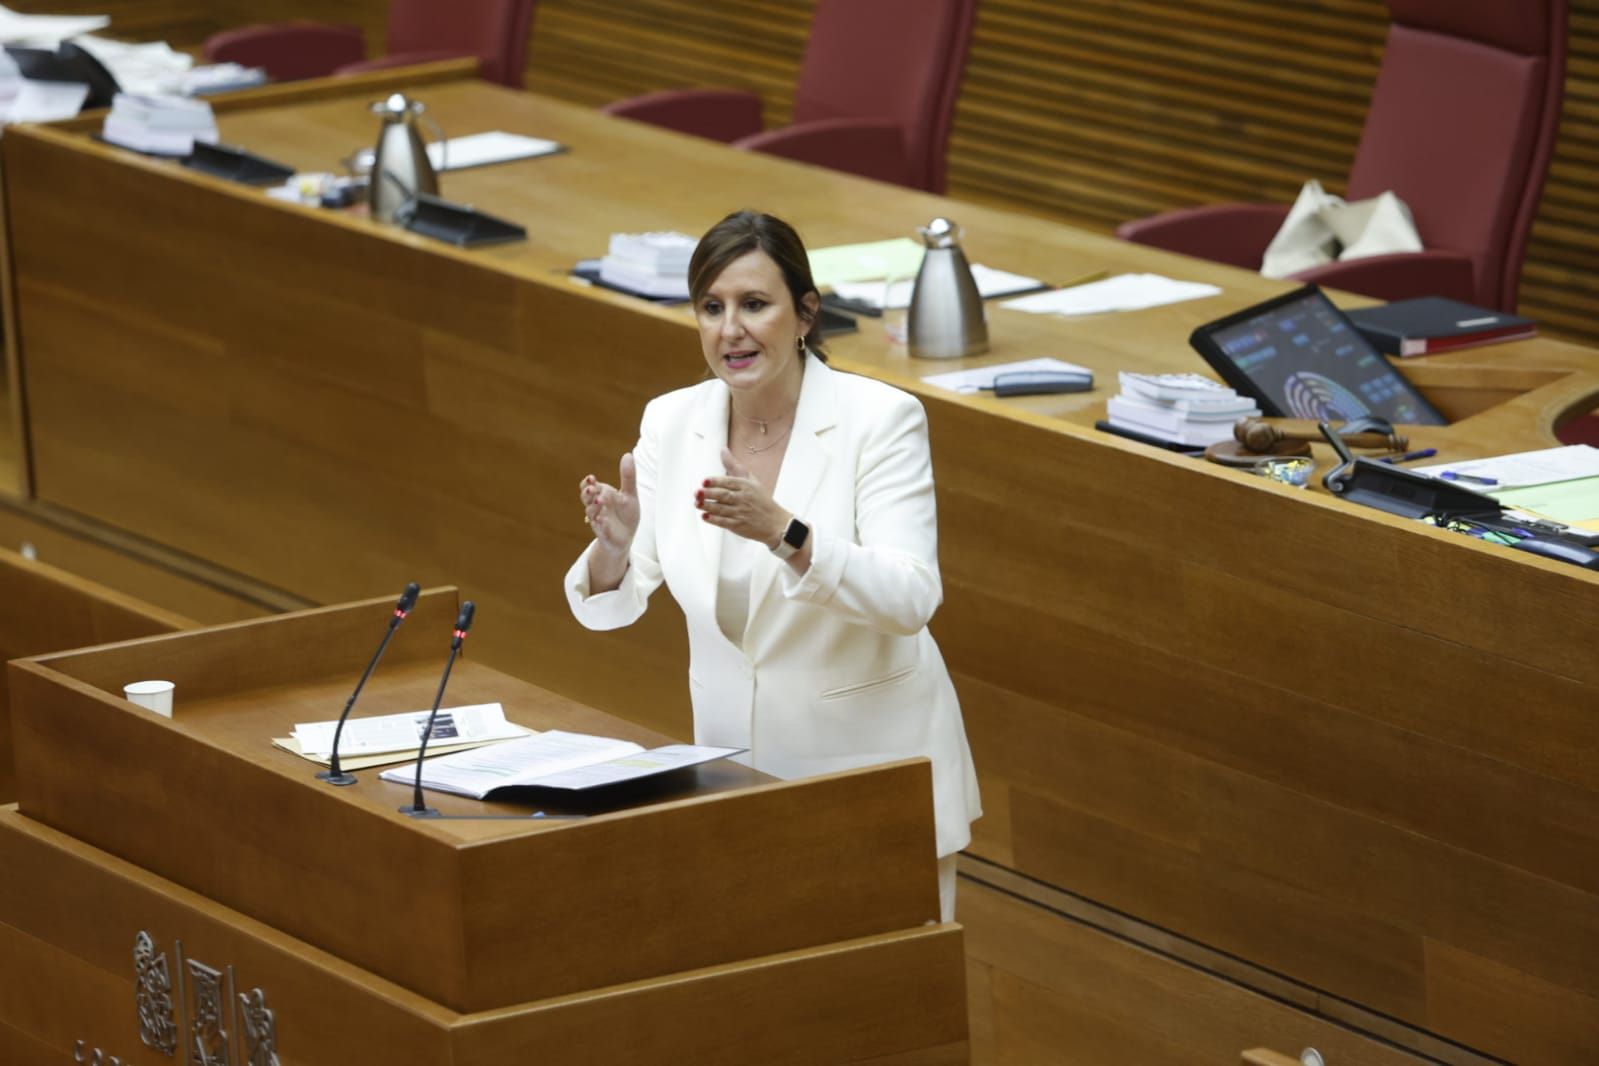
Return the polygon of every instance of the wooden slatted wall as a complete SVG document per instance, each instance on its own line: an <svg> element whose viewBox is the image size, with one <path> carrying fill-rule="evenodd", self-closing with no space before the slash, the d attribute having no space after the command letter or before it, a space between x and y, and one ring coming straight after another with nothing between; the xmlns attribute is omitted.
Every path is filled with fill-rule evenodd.
<svg viewBox="0 0 1599 1066"><path fill-rule="evenodd" d="M1176 206L1236 199L1289 200L1306 177L1340 190L1354 152L1387 26L1380 0L982 0L952 143L948 187L953 196L1005 205L1098 230ZM786 122L813 3L805 0L540 0L529 55L529 88L591 105L657 88L712 85L747 87L763 95L768 123ZM1561 139L1525 269L1521 308L1553 331L1599 344L1599 0L1573 0L1570 71ZM382 48L386 0L109 0L94 7L113 15L113 31L134 39L164 37L179 45L196 45L208 31L251 22L303 17L354 23L364 28L375 52ZM16 0L19 11L71 11L82 6L68 0Z"/></svg>

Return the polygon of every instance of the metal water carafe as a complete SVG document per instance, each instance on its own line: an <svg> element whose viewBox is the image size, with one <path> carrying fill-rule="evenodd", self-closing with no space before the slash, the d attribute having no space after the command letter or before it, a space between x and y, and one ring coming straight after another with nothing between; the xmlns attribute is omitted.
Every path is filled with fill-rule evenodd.
<svg viewBox="0 0 1599 1066"><path fill-rule="evenodd" d="M936 218L918 230L927 247L914 284L907 318L907 340L911 356L930 358L955 358L982 353L989 347L983 304L969 265L959 244L961 229L946 218Z"/></svg>
<svg viewBox="0 0 1599 1066"><path fill-rule="evenodd" d="M382 222L393 221L396 212L420 193L438 195L438 180L418 127L418 120L425 110L424 105L397 92L385 99L370 104L370 110L382 119L371 171L368 198L371 217Z"/></svg>

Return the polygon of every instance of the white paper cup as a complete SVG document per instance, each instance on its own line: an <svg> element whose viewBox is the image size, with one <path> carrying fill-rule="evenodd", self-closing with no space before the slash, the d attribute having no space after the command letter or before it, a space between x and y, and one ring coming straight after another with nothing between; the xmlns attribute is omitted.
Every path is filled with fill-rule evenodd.
<svg viewBox="0 0 1599 1066"><path fill-rule="evenodd" d="M124 686L124 695L130 701L168 718L172 718L174 683L163 680L149 680L130 683Z"/></svg>

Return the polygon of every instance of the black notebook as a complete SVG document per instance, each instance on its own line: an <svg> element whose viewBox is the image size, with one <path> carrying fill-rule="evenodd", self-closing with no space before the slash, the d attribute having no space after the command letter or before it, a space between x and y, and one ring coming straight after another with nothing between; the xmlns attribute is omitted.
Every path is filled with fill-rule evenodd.
<svg viewBox="0 0 1599 1066"><path fill-rule="evenodd" d="M1537 332L1533 320L1440 297L1422 297L1346 312L1347 316L1373 345L1387 354L1405 357L1532 337Z"/></svg>

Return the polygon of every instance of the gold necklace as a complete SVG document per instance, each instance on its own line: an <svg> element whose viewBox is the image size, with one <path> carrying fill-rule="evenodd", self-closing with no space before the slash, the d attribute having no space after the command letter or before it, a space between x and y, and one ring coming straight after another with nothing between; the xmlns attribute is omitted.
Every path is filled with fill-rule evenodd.
<svg viewBox="0 0 1599 1066"><path fill-rule="evenodd" d="M768 432L769 421L742 415L742 413L737 412L735 407L735 412L743 419L758 426L761 435L765 436Z"/></svg>
<svg viewBox="0 0 1599 1066"><path fill-rule="evenodd" d="M750 454L759 454L769 450L782 443L789 435L792 429L792 425L784 433L769 443L763 446L758 448L752 445L747 444L743 445Z"/></svg>

